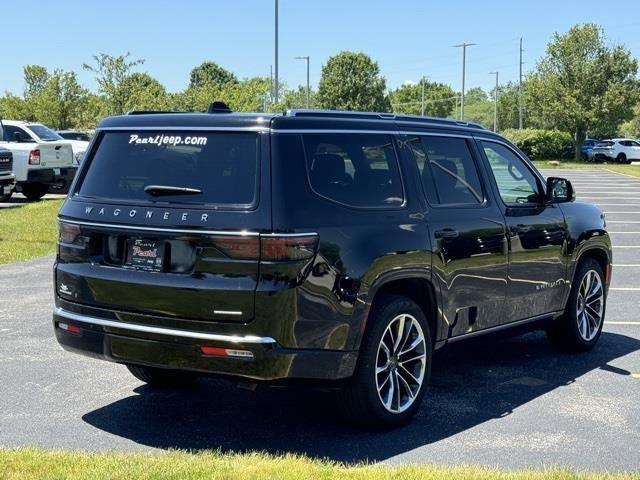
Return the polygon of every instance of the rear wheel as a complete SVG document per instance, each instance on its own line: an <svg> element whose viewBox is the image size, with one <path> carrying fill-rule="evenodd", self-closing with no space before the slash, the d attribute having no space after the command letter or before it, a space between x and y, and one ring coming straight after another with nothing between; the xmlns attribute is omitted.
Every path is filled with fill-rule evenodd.
<svg viewBox="0 0 640 480"><path fill-rule="evenodd" d="M28 201L38 201L46 194L48 190L48 186L43 184L26 184L22 186L22 193Z"/></svg>
<svg viewBox="0 0 640 480"><path fill-rule="evenodd" d="M587 259L578 265L569 297L563 317L557 320L547 331L547 336L553 345L567 351L586 351L591 349L597 342L601 334L604 319L606 303L604 276L600 265L593 259Z"/></svg>
<svg viewBox="0 0 640 480"><path fill-rule="evenodd" d="M154 387L165 388L177 388L189 386L197 380L197 375L191 372L158 368L136 365L126 365L131 374L140 380Z"/></svg>
<svg viewBox="0 0 640 480"><path fill-rule="evenodd" d="M631 162L629 161L628 161L626 156L624 153L620 153L616 158L616 160L618 163L627 164Z"/></svg>
<svg viewBox="0 0 640 480"><path fill-rule="evenodd" d="M340 392L340 405L347 418L367 427L380 428L392 428L408 422L417 413L425 394L431 371L432 346L428 323L420 307L408 298L394 295L385 297L377 302L369 319L369 325L361 346L356 372L349 385Z"/></svg>

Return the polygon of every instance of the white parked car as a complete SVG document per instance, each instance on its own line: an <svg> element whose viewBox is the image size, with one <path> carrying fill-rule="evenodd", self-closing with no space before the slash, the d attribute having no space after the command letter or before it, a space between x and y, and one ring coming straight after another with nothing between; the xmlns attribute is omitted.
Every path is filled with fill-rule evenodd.
<svg viewBox="0 0 640 480"><path fill-rule="evenodd" d="M632 139L619 138L617 139L603 140L594 146L592 152L592 158L596 161L604 161L630 164L633 161L640 161L640 142Z"/></svg>
<svg viewBox="0 0 640 480"><path fill-rule="evenodd" d="M62 189L70 184L74 177L77 169L73 156L72 146L53 131L44 125L37 123L8 120L3 120L0 124L0 146L12 152L13 156L13 170L16 182L15 191L22 192L29 201L38 200L47 193L49 187L54 186ZM2 195L7 196L6 192Z"/></svg>
<svg viewBox="0 0 640 480"><path fill-rule="evenodd" d="M74 159L77 165L79 165L89 145L91 138L87 133L76 130L64 130L55 132L71 144L73 149Z"/></svg>

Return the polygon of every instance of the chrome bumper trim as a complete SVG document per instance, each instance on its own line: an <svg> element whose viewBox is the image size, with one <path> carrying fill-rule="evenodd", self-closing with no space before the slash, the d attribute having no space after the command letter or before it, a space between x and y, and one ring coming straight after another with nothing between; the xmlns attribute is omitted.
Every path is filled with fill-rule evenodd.
<svg viewBox="0 0 640 480"><path fill-rule="evenodd" d="M56 307L53 311L54 315L78 322L83 323L115 328L137 332L141 332L200 340L216 341L243 344L271 344L276 343L275 339L268 337L215 334L160 327L122 322L89 316L72 312Z"/></svg>

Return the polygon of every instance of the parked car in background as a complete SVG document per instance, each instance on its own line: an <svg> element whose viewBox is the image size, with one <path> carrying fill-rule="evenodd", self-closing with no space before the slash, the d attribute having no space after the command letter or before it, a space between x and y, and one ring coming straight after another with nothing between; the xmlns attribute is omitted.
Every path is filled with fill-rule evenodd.
<svg viewBox="0 0 640 480"><path fill-rule="evenodd" d="M604 140L596 144L592 151L592 156L595 162L599 162L603 161L630 164L631 162L640 160L640 142L635 140L622 138L623 139L616 139Z"/></svg>
<svg viewBox="0 0 640 480"><path fill-rule="evenodd" d="M582 159L585 161L593 161L593 149L596 144L600 143L600 140L596 139L591 139L587 138L583 143L581 149Z"/></svg>
<svg viewBox="0 0 640 480"><path fill-rule="evenodd" d="M62 137L68 140L75 140L88 142L92 139L89 134L85 132L77 130L61 130L56 132Z"/></svg>
<svg viewBox="0 0 640 480"><path fill-rule="evenodd" d="M71 184L78 167L74 163L72 147L68 142L44 125L37 123L9 120L2 120L1 126L0 145L13 153L13 170L16 182L15 191L21 192L29 201L40 200L47 192L52 185L62 189Z"/></svg>
<svg viewBox="0 0 640 480"><path fill-rule="evenodd" d="M502 137L479 126L445 119L372 113L300 110L279 114L235 114L216 101L206 113L138 113L104 119L97 131L94 145L80 167L81 173L60 211L58 251L54 269L54 327L57 340L68 350L126 365L134 376L150 385L179 387L207 374L278 383L314 384L336 389L349 419L382 428L407 423L419 408L430 378L433 351L451 343L510 328L546 329L551 343L566 350L587 351L596 345L602 329L611 270L611 244L600 208L576 200L569 180L542 176L520 150Z"/></svg>
<svg viewBox="0 0 640 480"><path fill-rule="evenodd" d="M12 152L4 148L0 147L0 201L6 201L10 198L14 188L15 188L15 176L13 173L13 156Z"/></svg>

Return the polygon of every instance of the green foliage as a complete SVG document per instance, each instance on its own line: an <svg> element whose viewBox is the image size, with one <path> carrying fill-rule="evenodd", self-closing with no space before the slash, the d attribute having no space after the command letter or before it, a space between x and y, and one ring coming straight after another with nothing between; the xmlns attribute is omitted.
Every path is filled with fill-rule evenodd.
<svg viewBox="0 0 640 480"><path fill-rule="evenodd" d="M124 78L119 88L122 92L122 98L124 98L124 111L143 110L166 110L169 103L167 93L165 87L158 81L146 73L142 73L136 72Z"/></svg>
<svg viewBox="0 0 640 480"><path fill-rule="evenodd" d="M504 136L517 146L530 158L535 160L546 159L553 159L566 158L571 156L567 148L572 142L572 138L569 133L557 130L549 130L528 128L523 130L512 129L508 129L502 132Z"/></svg>
<svg viewBox="0 0 640 480"><path fill-rule="evenodd" d="M640 138L640 104L637 104L633 110L633 117L629 120L621 124L619 129L619 133L621 137Z"/></svg>
<svg viewBox="0 0 640 480"><path fill-rule="evenodd" d="M24 97L28 99L33 97L42 92L49 78L49 74L44 66L36 65L26 65L23 70L24 74L25 84Z"/></svg>
<svg viewBox="0 0 640 480"><path fill-rule="evenodd" d="M307 108L307 90L306 86L299 85L296 89L289 90L285 90L274 110L277 111L283 111L288 109L301 108ZM317 93L311 89L310 94L310 100L309 105L311 109L316 107Z"/></svg>
<svg viewBox="0 0 640 480"><path fill-rule="evenodd" d="M405 84L389 93L389 99L393 111L407 114L422 115L422 92L424 83L424 105L425 109L424 114L428 116L441 117L448 117L452 114L456 104L456 92L449 86L441 83L424 80L416 84Z"/></svg>
<svg viewBox="0 0 640 480"><path fill-rule="evenodd" d="M323 67L317 95L318 104L321 108L345 110L389 111L390 107L389 100L385 97L386 81L380 74L378 64L365 54L347 51L343 51L334 56L329 58L327 62Z"/></svg>
<svg viewBox="0 0 640 480"><path fill-rule="evenodd" d="M638 81L636 77L638 65L636 60L631 57L630 52L621 46L607 47L601 28L593 24L573 26L565 35L555 34L553 41L548 45L546 54L539 62L536 70L529 78L526 84L526 104L532 121L543 128L554 128L573 133L576 159L580 158L580 148L588 132L596 136L611 136L621 122L632 117L632 109L639 97Z"/></svg>
<svg viewBox="0 0 640 480"><path fill-rule="evenodd" d="M237 79L235 75L212 61L206 61L191 70L190 77L189 87L201 87L208 84L212 84L221 88L229 83L237 83Z"/></svg>
<svg viewBox="0 0 640 480"><path fill-rule="evenodd" d="M78 82L75 72L65 72L57 69L48 79L41 91L32 96L28 101L32 104L35 116L39 121L44 123L55 129L67 129L73 127L77 116L83 106L83 100L88 93Z"/></svg>
<svg viewBox="0 0 640 480"><path fill-rule="evenodd" d="M126 105L128 93L125 89L121 88L123 83L131 74L132 69L140 64L144 63L144 59L128 60L130 54L128 51L126 54L115 56L103 53L93 56L94 61L94 65L83 63L82 68L95 74L96 81L98 84L100 93L104 96L108 114L121 114L126 112Z"/></svg>

